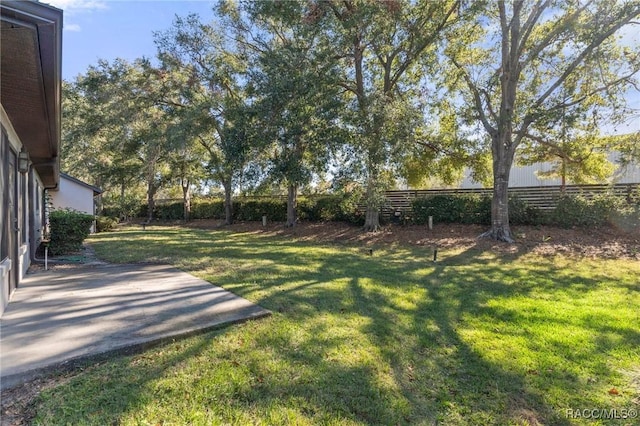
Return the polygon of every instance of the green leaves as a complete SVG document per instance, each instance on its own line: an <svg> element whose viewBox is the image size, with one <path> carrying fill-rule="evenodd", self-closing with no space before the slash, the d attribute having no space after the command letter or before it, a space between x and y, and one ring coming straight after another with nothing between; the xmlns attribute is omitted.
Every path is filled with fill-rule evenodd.
<svg viewBox="0 0 640 426"><path fill-rule="evenodd" d="M461 87L465 102L459 103L460 117L472 117L480 123L491 140L496 195L491 235L511 240L508 222L508 211L504 208L510 170L518 150L522 147L529 158L541 159L562 158L562 168L571 167L570 174L577 181L588 181L590 176L602 178L610 172L603 154L598 152L597 129L604 124L622 118L625 87L632 85L640 66L636 55L625 55L616 42L614 35L640 14L640 5L637 1L613 2L599 0L586 3L560 2L490 2L482 9L475 27L460 28L461 34L473 43L450 42L446 52L452 66L445 82L451 90ZM485 36L477 39L474 33Z"/></svg>
<svg viewBox="0 0 640 426"><path fill-rule="evenodd" d="M94 220L94 216L81 213L73 210L66 209L64 210L53 210L49 215L51 230L49 249L53 255L66 254L75 252L81 249L83 241L89 236L91 227Z"/></svg>
<svg viewBox="0 0 640 426"><path fill-rule="evenodd" d="M65 169L110 190L119 189L122 202L144 183L149 197L168 184L180 181L186 198L191 182L224 186L228 201L233 193L267 188L282 193L283 187L306 187L330 173L340 187L363 186L369 212L367 227L375 230L381 191L387 187L401 184L424 185L437 179L453 185L467 166L478 180L493 182L506 191L511 165L516 162L556 161L553 173L569 176L574 183L606 179L613 170L604 153L616 146L625 162L638 157L635 143L628 145L602 139L598 131L604 124L620 124L630 111L625 104L626 89L637 83L640 55L619 34L640 12L638 1L542 2L427 1L297 1L279 2L219 2L210 23L193 14L176 18L172 27L156 34L158 66L147 59L100 61L76 81L65 85ZM508 226L508 211L503 209L498 223Z"/></svg>

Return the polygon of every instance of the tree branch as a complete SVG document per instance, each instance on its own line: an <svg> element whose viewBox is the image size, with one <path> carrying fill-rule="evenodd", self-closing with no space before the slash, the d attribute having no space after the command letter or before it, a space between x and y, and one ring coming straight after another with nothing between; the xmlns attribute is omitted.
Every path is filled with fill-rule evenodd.
<svg viewBox="0 0 640 426"><path fill-rule="evenodd" d="M479 89L477 87L473 82L466 71L454 58L450 57L451 61L462 74L463 77L473 95L475 105L478 113L478 117L489 134L493 136L498 132L489 122L486 115L483 107Z"/></svg>
<svg viewBox="0 0 640 426"><path fill-rule="evenodd" d="M539 108L552 93L558 88L586 57L592 53L601 43L613 34L635 16L640 13L640 4L633 13L629 13L627 20L623 19L611 26L608 30L598 34L592 42L570 63L562 74L548 89L545 93L540 96L533 106L533 110Z"/></svg>
<svg viewBox="0 0 640 426"><path fill-rule="evenodd" d="M582 7L578 9L572 14L556 25L553 30L548 33L538 44L531 49L529 55L522 61L521 66L523 67L534 59L537 58L541 51L550 44L552 40L560 34L562 30L569 27L592 2L593 1L587 1ZM527 22L528 24L531 19L531 26L526 33L526 39L523 35L519 48L519 57L523 54L526 43L540 15L549 4L545 4L539 11L538 15L534 16L533 10Z"/></svg>
<svg viewBox="0 0 640 426"><path fill-rule="evenodd" d="M491 104L491 99L489 94L487 90L483 89L479 89L479 91L485 98L485 103L486 103L489 114L493 120L497 122L498 118Z"/></svg>
<svg viewBox="0 0 640 426"><path fill-rule="evenodd" d="M558 109L567 108L578 104L582 102L587 98L598 93L605 91L611 87L616 85L623 81L628 80L633 76L638 73L638 69L636 71L619 78L591 91L592 92L587 93L573 101L559 104L550 107L545 109L545 111L558 110Z"/></svg>
<svg viewBox="0 0 640 426"><path fill-rule="evenodd" d="M518 57L521 57L525 46L529 38L536 23L544 10L548 7L550 0L539 0L533 7L531 13L522 27L522 35L519 47L518 48Z"/></svg>
<svg viewBox="0 0 640 426"><path fill-rule="evenodd" d="M533 135L527 132L522 134L523 137L531 140L537 142L542 145L552 149L556 155L564 159L573 164L578 164L590 156L579 157L578 158L570 156L561 148L561 146L539 136ZM593 153L593 148L591 148L589 153Z"/></svg>
<svg viewBox="0 0 640 426"><path fill-rule="evenodd" d="M427 148L435 153L440 154L444 154L450 157L463 160L468 156L463 153L449 149L445 149L442 147L437 145L432 142L426 141L415 140L415 143L420 146Z"/></svg>
<svg viewBox="0 0 640 426"><path fill-rule="evenodd" d="M431 44L435 42L447 25L449 19L460 6L460 0L454 2L449 10L445 14L445 15L430 36L423 39L410 53L411 53L405 61L399 67L390 79L390 86L394 87L407 69L415 60L416 56L422 52ZM425 21L421 27L423 28L426 23Z"/></svg>

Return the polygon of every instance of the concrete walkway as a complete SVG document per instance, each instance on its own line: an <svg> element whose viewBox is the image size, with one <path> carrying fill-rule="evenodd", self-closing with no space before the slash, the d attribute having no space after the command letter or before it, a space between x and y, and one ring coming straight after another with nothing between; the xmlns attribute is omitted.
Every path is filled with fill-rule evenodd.
<svg viewBox="0 0 640 426"><path fill-rule="evenodd" d="M6 388L12 387L46 369L74 360L137 346L143 347L159 341L223 325L269 315L269 311L223 289L166 265L101 265L38 272L27 276L15 293L0 320L0 387Z"/></svg>

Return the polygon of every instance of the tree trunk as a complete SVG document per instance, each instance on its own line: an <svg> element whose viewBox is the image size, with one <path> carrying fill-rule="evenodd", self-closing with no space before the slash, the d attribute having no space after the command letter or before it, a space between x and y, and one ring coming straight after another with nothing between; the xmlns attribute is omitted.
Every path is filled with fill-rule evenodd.
<svg viewBox="0 0 640 426"><path fill-rule="evenodd" d="M511 243L515 242L512 236L509 223L508 194L508 176L505 181L504 177L494 178L493 196L492 201L492 225L491 230L483 235L499 241L502 241Z"/></svg>
<svg viewBox="0 0 640 426"><path fill-rule="evenodd" d="M367 184L366 197L366 210L365 223L362 229L366 232L377 232L380 228L380 203L377 195L376 180L371 178L370 177Z"/></svg>
<svg viewBox="0 0 640 426"><path fill-rule="evenodd" d="M183 196L184 210L183 215L185 222L190 221L191 205L191 201L190 184L189 180L182 180L181 184L183 192Z"/></svg>
<svg viewBox="0 0 640 426"><path fill-rule="evenodd" d="M500 110L498 116L497 127L491 137L492 146L493 174L492 222L490 230L483 235L499 241L514 243L509 223L508 195L509 179L511 168L515 155L515 151L520 139L513 141L513 120L517 96L518 81L520 76L520 67L517 57L517 50L514 46L514 42L519 40L520 23L518 13L514 13L513 19L508 24L503 3L499 3L501 23L505 27L511 26L510 31L503 30L502 37L502 72L500 76L501 92Z"/></svg>
<svg viewBox="0 0 640 426"><path fill-rule="evenodd" d="M129 220L129 216L126 207L125 193L126 189L124 182L120 185L120 221L121 221L125 222Z"/></svg>
<svg viewBox="0 0 640 426"><path fill-rule="evenodd" d="M297 185L291 183L288 187L287 210L287 216L286 227L295 227L297 220Z"/></svg>
<svg viewBox="0 0 640 426"><path fill-rule="evenodd" d="M225 195L224 205L225 209L225 225L229 225L233 224L233 216L232 193L232 188L231 179L227 179L223 184Z"/></svg>
<svg viewBox="0 0 640 426"><path fill-rule="evenodd" d="M380 214L378 209L374 207L368 206L367 207L365 219L365 223L363 229L363 230L367 232L377 232L380 228L380 222L379 218Z"/></svg>
<svg viewBox="0 0 640 426"><path fill-rule="evenodd" d="M497 136L493 141L493 173L494 177L493 190L491 213L492 220L491 229L480 236L487 237L500 241L511 243L515 242L510 229L509 220L508 196L509 180L511 168L515 154L515 148L508 141L510 135L502 135L502 137Z"/></svg>
<svg viewBox="0 0 640 426"><path fill-rule="evenodd" d="M147 197L148 195L147 206L148 211L147 218L147 222L149 223L153 220L154 216L155 202L155 195L157 191L157 187L152 183L151 182L148 186Z"/></svg>

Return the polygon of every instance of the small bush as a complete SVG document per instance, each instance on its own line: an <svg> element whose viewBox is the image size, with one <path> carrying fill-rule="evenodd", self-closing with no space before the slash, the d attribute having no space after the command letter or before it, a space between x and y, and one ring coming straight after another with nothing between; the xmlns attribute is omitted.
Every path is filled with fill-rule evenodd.
<svg viewBox="0 0 640 426"><path fill-rule="evenodd" d="M116 227L118 223L118 219L113 217L104 216L100 216L96 218L96 232L107 232L112 231Z"/></svg>
<svg viewBox="0 0 640 426"><path fill-rule="evenodd" d="M365 211L359 208L359 202L362 198L362 191L355 191L353 192L347 193L341 197L341 200L338 205L339 209L338 214L333 220L346 222L351 224L360 226L364 225L366 217Z"/></svg>
<svg viewBox="0 0 640 426"><path fill-rule="evenodd" d="M146 216L147 207L145 203L141 205L137 197L128 195L123 198L119 197L104 198L105 205L100 213L103 216L116 217L125 220L134 217ZM144 208L144 214L142 212Z"/></svg>
<svg viewBox="0 0 640 426"><path fill-rule="evenodd" d="M316 221L329 221L338 220L341 215L340 203L343 197L328 195L330 196L325 196L309 198L301 197L298 201L298 216L301 220Z"/></svg>
<svg viewBox="0 0 640 426"><path fill-rule="evenodd" d="M94 220L93 216L85 214L73 210L65 209L63 210L55 210L50 213L49 217L51 230L49 250L54 255L65 254L75 252L81 249L82 243L89 235L91 226Z"/></svg>
<svg viewBox="0 0 640 426"><path fill-rule="evenodd" d="M517 225L543 225L547 220L544 212L538 208L530 206L525 202L516 196L509 196L509 218L510 224ZM489 202L488 206L488 219L487 224L491 224L491 199L488 198Z"/></svg>
<svg viewBox="0 0 640 426"><path fill-rule="evenodd" d="M610 215L609 220L610 224L615 227L621 229L625 231L640 230L640 205L629 205L628 207L614 212Z"/></svg>
<svg viewBox="0 0 640 426"><path fill-rule="evenodd" d="M139 205L139 207L132 217L145 218L149 217L148 216L148 205L145 201L145 203Z"/></svg>

